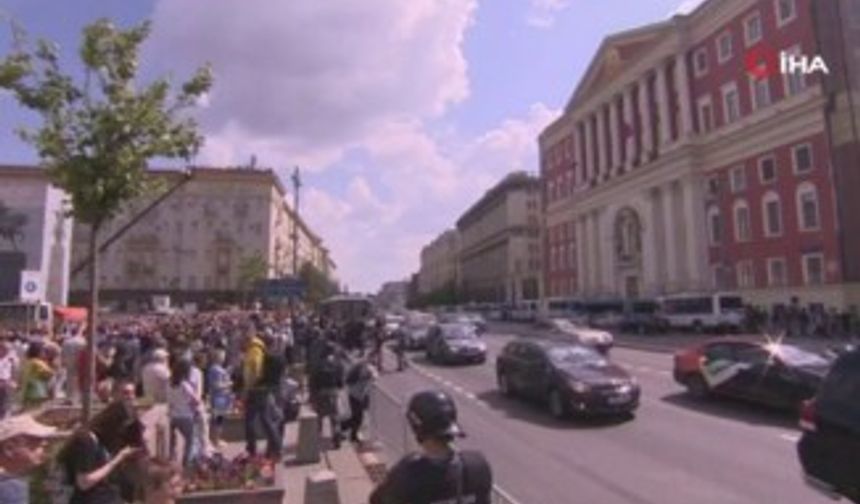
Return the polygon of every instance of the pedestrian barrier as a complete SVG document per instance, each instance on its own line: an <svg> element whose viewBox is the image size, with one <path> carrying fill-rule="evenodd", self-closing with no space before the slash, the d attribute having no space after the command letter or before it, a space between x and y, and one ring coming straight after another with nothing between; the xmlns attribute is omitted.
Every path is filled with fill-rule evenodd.
<svg viewBox="0 0 860 504"><path fill-rule="evenodd" d="M395 460L418 449L405 415L405 405L378 385L371 387L370 397L369 416L367 424L367 433L373 441L381 445L389 460ZM492 504L521 504L497 485L494 485L491 497Z"/></svg>

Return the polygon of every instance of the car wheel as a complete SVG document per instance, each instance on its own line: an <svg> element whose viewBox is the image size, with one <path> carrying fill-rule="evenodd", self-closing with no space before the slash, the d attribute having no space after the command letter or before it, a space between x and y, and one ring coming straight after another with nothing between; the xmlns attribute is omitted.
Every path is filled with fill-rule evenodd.
<svg viewBox="0 0 860 504"><path fill-rule="evenodd" d="M497 375L497 379L498 387L501 393L506 396L512 397L515 394L511 386L509 377L503 372L499 372Z"/></svg>
<svg viewBox="0 0 860 504"><path fill-rule="evenodd" d="M554 418L558 419L562 419L566 417L566 412L562 396L560 392L556 388L550 391L548 399L549 407L550 412Z"/></svg>
<svg viewBox="0 0 860 504"><path fill-rule="evenodd" d="M702 399L708 396L710 392L707 384L702 376L698 374L694 374L686 377L685 383L688 393L696 399Z"/></svg>

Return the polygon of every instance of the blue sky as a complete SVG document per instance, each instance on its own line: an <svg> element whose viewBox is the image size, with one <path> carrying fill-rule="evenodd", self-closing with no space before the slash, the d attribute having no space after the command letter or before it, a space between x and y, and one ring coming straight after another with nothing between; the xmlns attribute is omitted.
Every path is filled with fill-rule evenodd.
<svg viewBox="0 0 860 504"><path fill-rule="evenodd" d="M286 174L297 164L306 172L302 211L332 250L340 279L353 290L375 291L383 281L405 278L417 269L421 246L455 222L458 216L509 170L537 170L536 135L563 107L602 39L608 34L665 19L679 9L691 9L699 0L491 0L292 0L132 0L1 0L0 11L22 23L32 37L45 37L60 43L67 69L76 69L76 50L81 28L96 17L108 17L123 25L152 18L155 30L142 55L143 76L168 74L179 80L205 61L214 63L215 86L207 104L196 113L208 142L195 162L219 166L244 163L254 154L260 165L273 167ZM0 163L35 162L32 149L18 141L12 130L32 120L7 96L0 95ZM0 33L0 52L10 48L8 29Z"/></svg>

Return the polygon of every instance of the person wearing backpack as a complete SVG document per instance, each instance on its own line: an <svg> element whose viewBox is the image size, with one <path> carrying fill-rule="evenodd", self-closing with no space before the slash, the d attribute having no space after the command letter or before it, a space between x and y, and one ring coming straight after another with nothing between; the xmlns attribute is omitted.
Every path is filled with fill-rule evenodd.
<svg viewBox="0 0 860 504"><path fill-rule="evenodd" d="M346 380L350 412L351 416L343 425L344 429L348 430L350 435L350 440L354 443L359 443L360 441L358 434L363 424L365 411L368 409L370 400L370 390L373 383L377 377L373 368L366 359L361 359L354 364L347 373Z"/></svg>
<svg viewBox="0 0 860 504"><path fill-rule="evenodd" d="M332 444L335 449L339 449L341 442L340 415L344 412L340 412L338 397L344 385L344 367L332 343L328 343L322 348L321 360L310 378L309 386L311 394L311 402L317 414L321 430L324 420L328 418L330 423Z"/></svg>

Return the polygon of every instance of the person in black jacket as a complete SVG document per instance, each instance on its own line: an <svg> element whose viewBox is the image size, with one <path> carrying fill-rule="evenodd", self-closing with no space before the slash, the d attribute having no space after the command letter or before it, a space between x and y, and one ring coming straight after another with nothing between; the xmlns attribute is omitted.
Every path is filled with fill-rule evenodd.
<svg viewBox="0 0 860 504"><path fill-rule="evenodd" d="M339 449L342 438L340 422L340 416L344 413L339 410L338 396L343 390L345 374L344 365L333 344L329 343L323 346L319 364L314 369L310 377L309 387L311 395L311 402L318 416L321 429L325 418L329 418L332 441L334 449Z"/></svg>
<svg viewBox="0 0 860 504"><path fill-rule="evenodd" d="M454 439L463 435L462 429L458 426L456 405L449 395L441 391L430 390L415 394L410 400L407 412L407 418L421 448L422 452L405 456L390 470L384 481L375 488L370 497L369 504L490 504L492 485L492 473L489 463L479 451L458 451L454 444Z"/></svg>

